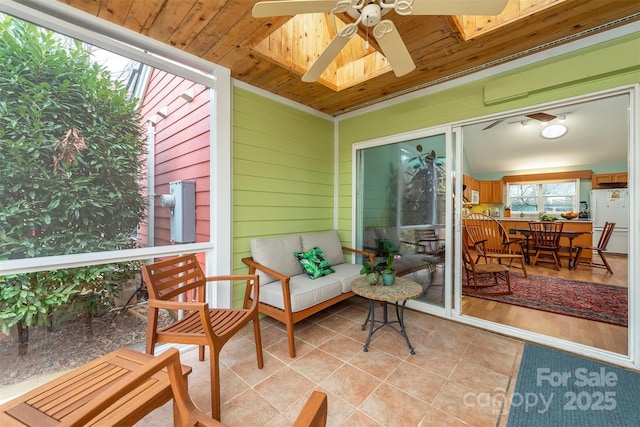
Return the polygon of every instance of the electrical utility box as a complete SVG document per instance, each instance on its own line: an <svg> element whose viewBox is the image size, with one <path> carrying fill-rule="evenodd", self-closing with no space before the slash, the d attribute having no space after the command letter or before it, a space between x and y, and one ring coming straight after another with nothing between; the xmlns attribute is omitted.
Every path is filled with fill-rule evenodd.
<svg viewBox="0 0 640 427"><path fill-rule="evenodd" d="M169 187L170 193L173 199L173 205L170 218L171 240L177 243L191 243L196 242L195 184L195 181L187 180L170 182Z"/></svg>

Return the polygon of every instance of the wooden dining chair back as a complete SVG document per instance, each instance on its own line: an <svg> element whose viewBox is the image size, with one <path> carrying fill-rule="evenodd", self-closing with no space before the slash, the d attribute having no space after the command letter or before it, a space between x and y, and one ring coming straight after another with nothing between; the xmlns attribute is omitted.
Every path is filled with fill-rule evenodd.
<svg viewBox="0 0 640 427"><path fill-rule="evenodd" d="M186 382L182 372L179 353L177 349L171 348L125 375L116 382L90 399L78 410L63 418L59 426L64 427L79 427L87 425L98 425L105 424L104 418L108 415L109 408L119 400L124 398L135 399L141 406L145 404L146 389L149 384L159 381L166 381L167 373L161 374L162 369L168 371L168 375L174 400L174 419L173 425L182 427L195 426L224 427L224 425L205 414L194 404L189 395ZM130 424L125 420L126 426L135 424L135 419L132 419Z"/></svg>
<svg viewBox="0 0 640 427"><path fill-rule="evenodd" d="M508 295L512 293L509 267L505 265L491 262L486 262L481 258L475 260L466 244L462 244L462 259L466 277L466 285L463 284L463 289L467 294L500 295ZM489 280L485 279L485 276L489 276ZM493 292L492 289L498 289Z"/></svg>
<svg viewBox="0 0 640 427"><path fill-rule="evenodd" d="M245 325L253 323L258 368L263 368L263 357L258 309L257 304L259 297L259 279L257 275L230 275L209 277L205 276L195 255L189 254L142 266L143 277L149 293L148 305L149 309L147 330L146 353L154 354L155 344L160 343L193 344L199 346L199 360L204 361L205 347L209 348L210 362L212 415L215 419L220 420L220 391L219 354L224 344ZM246 281L245 296L250 294L252 298L244 298L248 305L240 309L210 309L206 300L206 287L208 282ZM175 323L162 328L158 328L158 315L160 309L183 312Z"/></svg>
<svg viewBox="0 0 640 427"><path fill-rule="evenodd" d="M575 268L580 264L598 268L605 268L611 274L613 274L613 270L608 262L604 253L607 249L609 241L614 230L616 223L610 222L606 222L598 242L597 246L576 246L576 255L575 259L577 260ZM601 262L594 261L593 259L587 259L579 258L584 250L592 251L594 254L599 256Z"/></svg>
<svg viewBox="0 0 640 427"><path fill-rule="evenodd" d="M533 249L535 253L530 265L535 266L539 260L553 263L556 270L560 270L561 264L559 253L561 247L560 242L564 222L547 222L538 221L534 222L529 222L529 226L533 243ZM541 255L543 258L539 259Z"/></svg>
<svg viewBox="0 0 640 427"><path fill-rule="evenodd" d="M466 216L463 220L463 225L466 231L468 237L472 243L477 254L476 263L480 258L484 258L486 262L497 261L500 265L504 260L511 267L514 261L518 263L523 272L524 276L527 277L524 256L522 252L521 243L524 239L510 237L501 223L490 216L477 213L473 213Z"/></svg>

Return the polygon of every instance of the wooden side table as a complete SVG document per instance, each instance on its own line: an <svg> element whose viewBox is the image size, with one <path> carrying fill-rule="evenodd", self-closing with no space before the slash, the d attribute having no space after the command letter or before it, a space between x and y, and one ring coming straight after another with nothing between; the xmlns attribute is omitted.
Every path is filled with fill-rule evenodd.
<svg viewBox="0 0 640 427"><path fill-rule="evenodd" d="M154 357L154 356L124 348L123 347L69 372L0 406L0 426L32 426L45 427L58 425L70 414L79 409L103 390ZM127 399L121 399L101 414L97 422L94 418L92 424L103 425L132 425L154 409L160 407L173 398L168 372L164 370L154 375L145 383L131 392ZM185 378L192 372L190 367L182 365L182 371Z"/></svg>
<svg viewBox="0 0 640 427"><path fill-rule="evenodd" d="M369 311L365 322L362 327L363 332L369 322L369 333L363 351L367 353L372 335L378 330L385 326L390 327L400 334L405 340L410 350L411 355L416 353L410 342L404 324L404 310L407 301L417 297L422 293L422 288L418 283L402 277L396 277L395 284L388 286L383 285L381 278L376 285L369 285L364 276L353 280L351 285L353 293L368 299L369 303ZM383 316L382 320L376 320L375 316L374 301L379 301L383 303ZM388 316L388 303L395 304L396 320L389 321ZM396 322L400 328L393 326ZM376 322L379 326L375 326Z"/></svg>

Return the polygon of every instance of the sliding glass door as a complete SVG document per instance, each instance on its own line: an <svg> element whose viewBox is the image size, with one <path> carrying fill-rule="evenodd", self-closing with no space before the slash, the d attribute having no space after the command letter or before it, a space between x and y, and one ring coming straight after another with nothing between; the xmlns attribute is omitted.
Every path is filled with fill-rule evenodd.
<svg viewBox="0 0 640 427"><path fill-rule="evenodd" d="M436 131L359 144L356 147L356 184L355 223L356 237L361 249L376 253L377 258L382 261L392 252L400 255L394 266L397 274L420 284L424 290L416 300L431 307L445 308L445 282L449 282L447 268L448 251L447 240L447 175L447 130L440 129Z"/></svg>

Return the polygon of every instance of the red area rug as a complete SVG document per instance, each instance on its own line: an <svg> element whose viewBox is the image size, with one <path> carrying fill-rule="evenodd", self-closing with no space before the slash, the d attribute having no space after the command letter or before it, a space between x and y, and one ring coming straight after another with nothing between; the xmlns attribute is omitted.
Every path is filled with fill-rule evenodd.
<svg viewBox="0 0 640 427"><path fill-rule="evenodd" d="M463 294L475 297L566 315L623 326L628 326L628 297L627 288L563 279L528 275L527 277L511 272L511 284L512 294L499 296L468 294L463 290ZM506 285L500 285L486 290L492 292L506 289Z"/></svg>

